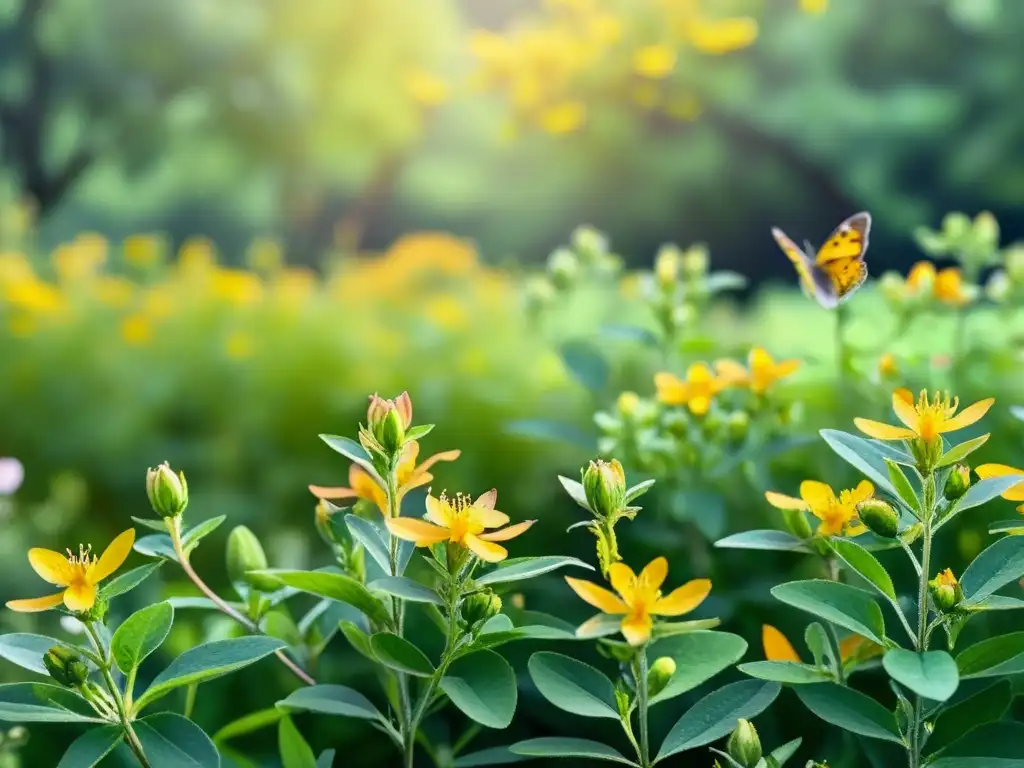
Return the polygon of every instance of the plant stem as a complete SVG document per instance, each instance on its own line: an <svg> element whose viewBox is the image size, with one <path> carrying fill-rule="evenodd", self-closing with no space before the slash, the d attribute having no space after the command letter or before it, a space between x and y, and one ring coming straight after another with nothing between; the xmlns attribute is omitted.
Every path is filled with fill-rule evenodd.
<svg viewBox="0 0 1024 768"><path fill-rule="evenodd" d="M924 653L927 649L929 637L928 628L928 581L930 570L932 539L932 519L934 511L934 474L931 474L925 484L924 493L923 537L921 564L919 579L917 649L919 653ZM915 697L910 749L910 768L919 768L923 746L923 709L924 703L921 696Z"/></svg>
<svg viewBox="0 0 1024 768"><path fill-rule="evenodd" d="M145 754L140 741L132 726L121 691L116 684L110 671L111 661L108 651L104 647L92 621L84 621L84 626L102 662L99 667L106 687L113 699L126 741L138 760L142 768L152 768Z"/></svg>
<svg viewBox="0 0 1024 768"><path fill-rule="evenodd" d="M188 553L185 552L182 539L181 522L179 516L166 520L174 550L183 571L200 591L222 612L250 632L256 634L263 634L256 623L236 610L216 594L202 579L191 565ZM283 650L277 650L274 655L305 684L311 686L316 684L316 680L295 663Z"/></svg>
<svg viewBox="0 0 1024 768"><path fill-rule="evenodd" d="M402 731L407 764L411 766L415 742L415 728L410 728L413 716L408 677L405 673L396 672L399 696L399 725ZM392 466L385 479L388 504L388 518L396 518L400 516L400 501L398 497L397 469ZM404 632L404 603L397 596L392 596L392 611L394 626L397 636L402 637ZM398 538L389 534L389 563L392 576L398 576L399 542Z"/></svg>
<svg viewBox="0 0 1024 768"><path fill-rule="evenodd" d="M847 351L845 338L845 334L848 319L848 308L843 304L839 304L835 310L835 341L838 369L838 378L841 389L846 378L847 364Z"/></svg>
<svg viewBox="0 0 1024 768"><path fill-rule="evenodd" d="M640 738L640 763L642 768L648 768L651 764L649 754L649 739L648 716L649 699L648 692L648 671L647 648L645 643L638 650L634 663L634 673L637 690L637 704Z"/></svg>

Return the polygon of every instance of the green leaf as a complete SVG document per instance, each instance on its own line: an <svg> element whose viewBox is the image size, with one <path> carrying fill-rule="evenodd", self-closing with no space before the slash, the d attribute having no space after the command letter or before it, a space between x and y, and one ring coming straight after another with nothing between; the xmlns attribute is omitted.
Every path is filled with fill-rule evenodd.
<svg viewBox="0 0 1024 768"><path fill-rule="evenodd" d="M211 641L185 651L154 679L150 686L138 700L135 708L137 712L175 689L189 685L206 682L245 667L285 647L280 640L263 636L250 636L239 638Z"/></svg>
<svg viewBox="0 0 1024 768"><path fill-rule="evenodd" d="M318 436L333 450L339 453L368 471L372 477L380 479L368 454L359 443L343 436L322 434Z"/></svg>
<svg viewBox="0 0 1024 768"><path fill-rule="evenodd" d="M525 640L580 640L574 632L551 626L541 625L528 625L505 630L483 631L473 643L456 652L456 655L464 655L482 650L495 648L510 642Z"/></svg>
<svg viewBox="0 0 1024 768"><path fill-rule="evenodd" d="M818 622L812 622L806 627L804 635L805 643L815 659L815 664L821 666L826 659L833 659L834 653L824 626Z"/></svg>
<svg viewBox="0 0 1024 768"><path fill-rule="evenodd" d="M515 673L505 659L493 651L483 651L457 660L449 666L439 684L453 704L469 718L489 728L505 728L511 723L517 703L517 690Z"/></svg>
<svg viewBox="0 0 1024 768"><path fill-rule="evenodd" d="M336 754L335 749L328 749L321 753L317 759L316 766L318 768L332 768Z"/></svg>
<svg viewBox="0 0 1024 768"><path fill-rule="evenodd" d="M341 621L339 624L339 629L354 649L361 654L372 661L377 662L370 645L370 639L366 632L350 621Z"/></svg>
<svg viewBox="0 0 1024 768"><path fill-rule="evenodd" d="M306 711L361 719L386 721L386 719L368 699L356 690L340 685L321 684L297 689L275 706L281 711Z"/></svg>
<svg viewBox="0 0 1024 768"><path fill-rule="evenodd" d="M1006 721L983 725L973 730L942 752L937 760L929 764L929 768L1024 768L1024 757L1021 746L1024 741L1024 724L1014 721Z"/></svg>
<svg viewBox="0 0 1024 768"><path fill-rule="evenodd" d="M432 424L421 424L423 425L412 426L405 434L406 441L420 440L431 432L432 432L436 425Z"/></svg>
<svg viewBox="0 0 1024 768"><path fill-rule="evenodd" d="M893 649L885 653L882 662L883 666L892 679L901 684L913 692L933 701L943 702L949 699L956 691L959 685L959 675L956 663L950 655L943 651L933 651L922 653L901 649Z"/></svg>
<svg viewBox="0 0 1024 768"><path fill-rule="evenodd" d="M197 725L183 716L173 713L165 712L148 716L136 722L135 729L149 762L154 766L174 766L174 768L220 768L220 758L216 748L205 732Z"/></svg>
<svg viewBox="0 0 1024 768"><path fill-rule="evenodd" d="M278 726L278 742L283 768L317 768L315 753L298 730L290 718L286 716L281 719Z"/></svg>
<svg viewBox="0 0 1024 768"><path fill-rule="evenodd" d="M434 590L418 582L406 577L391 577L378 579L370 583L367 587L372 591L380 591L386 594L398 597L404 600L421 603L430 603L438 606L445 604Z"/></svg>
<svg viewBox="0 0 1024 768"><path fill-rule="evenodd" d="M853 570L861 576L884 596L895 603L896 595L892 579L880 562L869 552L850 540L838 538L834 538L829 542L834 552Z"/></svg>
<svg viewBox="0 0 1024 768"><path fill-rule="evenodd" d="M152 534L136 539L133 548L139 553L149 557L155 557L177 562L178 558L173 546L170 536L166 534Z"/></svg>
<svg viewBox="0 0 1024 768"><path fill-rule="evenodd" d="M663 689L651 699L651 706L666 701L689 691L723 671L740 659L749 647L743 638L730 633L699 630L688 633L672 636L653 642L647 654L652 661L663 656L672 657L676 662L676 671Z"/></svg>
<svg viewBox="0 0 1024 768"><path fill-rule="evenodd" d="M738 670L754 678L788 684L809 684L825 682L832 680L832 675L827 672L812 665L787 661L756 661L739 665Z"/></svg>
<svg viewBox="0 0 1024 768"><path fill-rule="evenodd" d="M168 529L167 524L163 518L142 518L134 516L131 516L131 520L140 525L151 530L163 533L167 533Z"/></svg>
<svg viewBox="0 0 1024 768"><path fill-rule="evenodd" d="M970 454L985 444L990 435L987 434L971 439L951 448L942 455L936 466L939 468L960 462Z"/></svg>
<svg viewBox="0 0 1024 768"><path fill-rule="evenodd" d="M541 556L539 557L519 558L507 561L483 576L475 580L478 585L486 585L530 579L566 566L577 566L593 571L593 567L587 563L575 557L561 556Z"/></svg>
<svg viewBox="0 0 1024 768"><path fill-rule="evenodd" d="M721 624L721 620L717 618L708 619L694 620L678 622L660 621L654 624L651 634L652 639L660 639L682 634L686 634L702 630L708 630L716 628ZM621 618L619 620L621 624Z"/></svg>
<svg viewBox="0 0 1024 768"><path fill-rule="evenodd" d="M900 496L889 479L889 472L885 460L887 458L899 462L898 457L889 454L883 447L876 443L845 432L829 429L822 429L820 435L836 454L874 482L876 486L895 496Z"/></svg>
<svg viewBox="0 0 1024 768"><path fill-rule="evenodd" d="M584 488L581 483L566 477L559 475L558 478L562 486L577 505L589 512L591 512Z"/></svg>
<svg viewBox="0 0 1024 768"><path fill-rule="evenodd" d="M1024 536L1008 536L998 540L978 555L962 574L960 581L965 600L972 602L980 601L1004 586L1024 576Z"/></svg>
<svg viewBox="0 0 1024 768"><path fill-rule="evenodd" d="M775 551L810 552L810 550L803 541L784 531L766 529L746 531L728 536L715 542L715 547L720 548L745 549Z"/></svg>
<svg viewBox="0 0 1024 768"><path fill-rule="evenodd" d="M624 504L628 505L633 501L645 493L655 484L656 480L652 478L638 483L627 489L624 500Z"/></svg>
<svg viewBox="0 0 1024 768"><path fill-rule="evenodd" d="M1024 608L1024 600L1008 596L992 595L976 603L961 603L958 607L962 609L974 612L993 611L1016 610Z"/></svg>
<svg viewBox="0 0 1024 768"><path fill-rule="evenodd" d="M116 630L111 641L111 651L114 659L121 672L127 675L138 668L142 661L157 649L167 637L173 623L174 611L169 603L161 602L144 608L128 617Z"/></svg>
<svg viewBox="0 0 1024 768"><path fill-rule="evenodd" d="M137 587L162 565L164 561L151 562L125 572L105 584L100 591L100 597L106 601L126 593Z"/></svg>
<svg viewBox="0 0 1024 768"><path fill-rule="evenodd" d="M771 593L780 601L833 623L884 645L885 627L881 610L869 593L845 584L822 580L808 580L783 584L772 588Z"/></svg>
<svg viewBox="0 0 1024 768"><path fill-rule="evenodd" d="M601 392L607 387L610 376L609 366L600 349L590 342L579 340L572 340L561 345L559 352L567 370L574 379L584 387L592 392Z"/></svg>
<svg viewBox="0 0 1024 768"><path fill-rule="evenodd" d="M354 514L345 514L344 521L352 537L360 543L385 573L391 573L390 554L377 526L370 522Z"/></svg>
<svg viewBox="0 0 1024 768"><path fill-rule="evenodd" d="M523 762L530 758L514 754L508 747L495 747L464 755L455 759L453 768L476 768L480 766L503 765Z"/></svg>
<svg viewBox="0 0 1024 768"><path fill-rule="evenodd" d="M213 735L213 739L216 744L261 730L276 724L285 714L277 708L268 708L247 714L225 725Z"/></svg>
<svg viewBox="0 0 1024 768"><path fill-rule="evenodd" d="M559 737L541 737L518 742L508 748L515 754L533 757L555 757L576 758L607 761L631 765L636 764L611 747L599 742L579 738Z"/></svg>
<svg viewBox="0 0 1024 768"><path fill-rule="evenodd" d="M1012 533L1019 536L1024 530L1024 518L1018 518L1016 519L999 521L989 524L988 532L993 535L1003 533Z"/></svg>
<svg viewBox="0 0 1024 768"><path fill-rule="evenodd" d="M74 646L51 637L27 633L12 633L0 636L0 657L25 669L45 676L49 675L42 661L44 655L54 646L60 646L74 648Z"/></svg>
<svg viewBox="0 0 1024 768"><path fill-rule="evenodd" d="M1000 680L994 684L944 710L935 721L934 730L927 743L928 751L935 752L952 743L979 726L987 723L999 721L1009 708L1013 698L1013 689L1009 680Z"/></svg>
<svg viewBox="0 0 1024 768"><path fill-rule="evenodd" d="M105 723L80 695L67 689L46 683L13 683L0 686L0 722L24 723L35 722L99 723Z"/></svg>
<svg viewBox="0 0 1024 768"><path fill-rule="evenodd" d="M182 543L184 551L188 553L192 552L199 544L201 540L218 528L226 519L226 515L222 515L202 521L185 532L182 538Z"/></svg>
<svg viewBox="0 0 1024 768"><path fill-rule="evenodd" d="M745 680L725 686L707 695L691 707L675 724L664 739L656 759L658 761L683 751L706 745L726 735L736 728L738 719L752 719L766 709L775 700L782 688L776 683L757 680Z"/></svg>
<svg viewBox="0 0 1024 768"><path fill-rule="evenodd" d="M390 616L383 602L374 597L363 584L350 577L337 573L322 571L312 571L272 569L254 572L273 578L282 584L307 593L349 604L361 611L375 624L387 624L390 620Z"/></svg>
<svg viewBox="0 0 1024 768"><path fill-rule="evenodd" d="M1004 475L1006 476L991 477L980 480L969 488L967 492L950 512L945 515L936 527L936 530L947 523L962 512L981 505L1001 495L1006 491L1024 480L1024 476L1018 475Z"/></svg>
<svg viewBox="0 0 1024 768"><path fill-rule="evenodd" d="M896 491L898 497L909 509L919 514L920 510L919 503L915 490L899 465L890 458L885 458L884 461L887 468L889 480L892 486Z"/></svg>
<svg viewBox="0 0 1024 768"><path fill-rule="evenodd" d="M90 730L75 740L66 751L58 764L56 768L92 768L98 764L121 743L123 735L122 729L118 726L105 726Z"/></svg>
<svg viewBox="0 0 1024 768"><path fill-rule="evenodd" d="M556 707L579 716L615 719L619 718L612 681L598 670L589 665L564 655L548 652L535 653L529 660L528 669L532 680L542 695Z"/></svg>
<svg viewBox="0 0 1024 768"><path fill-rule="evenodd" d="M793 757L802 743L802 738L797 738L777 748L770 753L770 757L774 758L778 765L781 766L787 761Z"/></svg>
<svg viewBox="0 0 1024 768"><path fill-rule="evenodd" d="M379 632L370 637L370 646L376 659L390 668L416 676L429 677L434 673L434 666L422 651L409 641L393 633L387 632Z"/></svg>
<svg viewBox="0 0 1024 768"><path fill-rule="evenodd" d="M961 678L980 678L1016 674L1024 671L1024 632L1015 632L986 639L963 650L956 658L957 664Z"/></svg>
<svg viewBox="0 0 1024 768"><path fill-rule="evenodd" d="M851 732L865 737L889 741L902 744L903 740L899 732L894 715L877 702L859 691L833 683L822 683L817 685L801 686L794 689L797 695L809 711L827 722Z"/></svg>

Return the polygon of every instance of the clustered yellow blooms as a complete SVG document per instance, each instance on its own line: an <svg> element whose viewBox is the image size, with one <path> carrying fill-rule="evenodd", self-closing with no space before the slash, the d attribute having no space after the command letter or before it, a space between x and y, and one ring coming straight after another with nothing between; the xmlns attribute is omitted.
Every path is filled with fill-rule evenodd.
<svg viewBox="0 0 1024 768"><path fill-rule="evenodd" d="M694 579L663 597L660 589L667 576L668 564L664 557L658 557L646 566L638 576L623 562L612 563L609 570L609 579L615 593L591 582L566 576L566 581L579 597L605 614L623 616L620 629L627 642L634 646L646 643L651 635L654 616L676 617L691 612L703 602L711 590L711 581L706 579ZM586 634L591 623L601 620L601 615L579 627L579 634Z"/></svg>
<svg viewBox="0 0 1024 768"><path fill-rule="evenodd" d="M866 531L866 527L858 518L857 505L873 497L874 487L868 480L863 480L853 489L841 491L838 496L830 486L820 481L805 480L801 483L800 490L801 498L796 498L772 491L767 491L764 495L770 504L778 509L787 510L809 511L820 521L817 531L818 536L832 536L839 535L856 536Z"/></svg>
<svg viewBox="0 0 1024 768"><path fill-rule="evenodd" d="M978 466L975 471L978 476L983 479L987 478L1014 475L1024 475L1024 470L1005 465L991 463ZM1024 478L1022 476L1022 482L1013 486L1000 495L1003 499L1015 502L1024 502ZM1015 508L1018 513L1024 515L1024 503L1022 503Z"/></svg>
<svg viewBox="0 0 1024 768"><path fill-rule="evenodd" d="M685 379L680 378L674 374L666 372L657 373L654 379L658 401L666 405L686 405L692 414L700 416L708 412L715 397L723 390L729 387L747 388L756 395L763 395L778 381L793 374L800 367L800 360L787 360L776 362L766 350L756 347L749 352L747 368L735 361L722 359L715 362L715 370L703 362L695 362L688 367Z"/></svg>
<svg viewBox="0 0 1024 768"><path fill-rule="evenodd" d="M770 661L785 661L799 663L804 662L786 636L774 626L765 624L762 628L762 644L766 659ZM881 654L884 649L876 643L856 634L851 634L839 642L840 661L845 662L852 658L856 657L862 660Z"/></svg>
<svg viewBox="0 0 1024 768"><path fill-rule="evenodd" d="M969 304L973 297L972 292L964 282L961 270L956 267L948 267L938 270L930 261L919 261L912 266L904 280L893 272L883 280L883 288L894 301L902 301L910 299L932 299L942 304L957 307Z"/></svg>
<svg viewBox="0 0 1024 768"><path fill-rule="evenodd" d="M522 534L534 524L533 520L524 521L504 528L510 521L507 515L494 509L498 492L492 489L478 497L475 501L461 494L450 498L444 493L436 498L428 493L426 501L426 520L407 517L387 518L385 523L392 535L421 547L447 542L467 549L483 561L492 563L499 562L507 557L507 550L494 542L510 540Z"/></svg>
<svg viewBox="0 0 1024 768"><path fill-rule="evenodd" d="M899 427L863 418L855 418L855 425L863 432L873 438L881 440L919 440L926 444L930 444L937 440L941 434L962 429L980 420L994 403L994 398L986 398L967 407L958 414L959 398L950 399L949 394L940 395L937 391L932 397L923 389L916 402L911 392L903 387L894 391L892 398L892 407L897 417L905 426Z"/></svg>
<svg viewBox="0 0 1024 768"><path fill-rule="evenodd" d="M31 548L28 553L29 562L38 575L49 583L62 588L60 592L43 597L8 601L6 605L9 609L20 612L36 612L51 609L62 603L72 612L86 612L95 605L97 598L97 585L116 571L124 562L130 553L135 539L135 529L128 529L116 537L99 558L92 554L91 547L80 547L77 555L68 550L66 555L43 548Z"/></svg>

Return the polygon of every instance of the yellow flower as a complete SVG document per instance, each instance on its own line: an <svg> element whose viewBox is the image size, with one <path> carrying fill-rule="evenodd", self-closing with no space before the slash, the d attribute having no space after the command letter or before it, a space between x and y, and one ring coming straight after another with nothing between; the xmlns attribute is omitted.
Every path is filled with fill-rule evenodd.
<svg viewBox="0 0 1024 768"><path fill-rule="evenodd" d="M764 348L754 347L749 351L748 362L749 370L733 360L723 359L715 362L715 368L721 379L729 385L749 387L754 394L763 394L778 381L793 374L801 366L801 361L793 359L776 362Z"/></svg>
<svg viewBox="0 0 1024 768"><path fill-rule="evenodd" d="M152 339L153 333L152 326L148 318L140 314L134 314L127 317L122 321L120 329L121 335L125 342L129 344L139 346L147 344Z"/></svg>
<svg viewBox="0 0 1024 768"><path fill-rule="evenodd" d="M413 542L420 548L447 541L466 548L482 560L492 563L499 562L507 557L507 549L493 542L510 540L524 533L536 521L528 520L503 528L510 521L507 515L494 509L497 493L493 488L473 501L469 497L458 494L450 500L443 492L438 499L428 494L426 502L427 513L424 520L405 517L386 519L386 525L393 536ZM487 533L486 529L500 529Z"/></svg>
<svg viewBox="0 0 1024 768"><path fill-rule="evenodd" d="M586 107L582 102L574 101L567 101L547 107L539 116L538 121L541 128L550 134L561 135L572 133L580 129L586 120Z"/></svg>
<svg viewBox="0 0 1024 768"><path fill-rule="evenodd" d="M90 610L96 602L98 583L112 574L122 565L131 551L135 538L135 529L128 529L116 537L99 558L91 554L91 547L80 547L78 556L73 555L69 549L65 555L44 548L31 548L28 553L29 562L38 575L48 582L64 589L60 592L44 597L9 601L6 605L9 609L19 612L39 612L55 607L63 602L70 611L81 612Z"/></svg>
<svg viewBox="0 0 1024 768"><path fill-rule="evenodd" d="M931 291L935 281L936 275L936 271L934 266L931 262L925 261L915 262L909 271L906 280L906 284L910 291L914 295L918 295L922 293Z"/></svg>
<svg viewBox="0 0 1024 768"><path fill-rule="evenodd" d="M855 536L868 530L859 520L856 507L860 503L872 497L875 487L867 480L861 481L856 488L841 491L838 497L830 486L818 481L806 480L801 483L799 499L771 491L765 493L766 500L777 509L809 511L821 521L817 530L817 535L822 536L844 535Z"/></svg>
<svg viewBox="0 0 1024 768"><path fill-rule="evenodd" d="M879 357L877 365L877 371L880 378L885 379L894 378L898 373L898 364L894 354L887 352Z"/></svg>
<svg viewBox="0 0 1024 768"><path fill-rule="evenodd" d="M654 79L663 79L672 73L675 67L677 58L675 49L669 45L660 44L641 47L633 55L633 68L635 73L643 77Z"/></svg>
<svg viewBox="0 0 1024 768"><path fill-rule="evenodd" d="M748 17L736 17L712 20L694 20L686 26L686 35L693 46L700 51L712 55L721 55L751 46L758 36L758 25L755 19Z"/></svg>
<svg viewBox="0 0 1024 768"><path fill-rule="evenodd" d="M387 496L384 483L376 476L357 464L352 464L349 471L349 487L326 487L310 485L309 489L317 498L331 500L356 498L374 502L385 517L388 513ZM434 479L429 469L439 461L455 461L460 455L460 450L452 450L435 454L429 457L420 464L416 463L419 452L419 445L415 440L405 444L397 470L398 491L398 503L411 490L430 483Z"/></svg>
<svg viewBox="0 0 1024 768"><path fill-rule="evenodd" d="M762 644L766 659L770 661L788 661L798 663L803 663L801 658L791 643L782 632L773 626L765 624L762 628ZM883 649L877 644L857 634L852 634L841 640L839 646L840 659L844 662L855 656L865 659L880 654Z"/></svg>
<svg viewBox="0 0 1024 768"><path fill-rule="evenodd" d="M164 242L160 236L151 234L135 234L124 239L122 246L123 257L125 261L135 267L142 269L151 268L160 262L163 256Z"/></svg>
<svg viewBox="0 0 1024 768"><path fill-rule="evenodd" d="M667 575L668 567L666 558L658 557L646 566L638 577L625 563L618 562L611 565L609 571L609 580L617 595L594 583L565 576L567 582L580 598L597 608L604 614L624 615L620 626L623 635L631 645L642 645L649 639L653 624L653 616L679 616L690 612L700 605L711 591L711 581L707 579L694 579L663 597L660 589ZM578 631L585 632L590 623L602 617L596 617L580 627Z"/></svg>
<svg viewBox="0 0 1024 768"><path fill-rule="evenodd" d="M971 298L965 289L960 269L954 267L949 267L939 271L935 276L933 287L933 294L938 301L955 306L961 306L970 302Z"/></svg>
<svg viewBox="0 0 1024 768"><path fill-rule="evenodd" d="M447 83L435 74L422 69L416 69L407 73L405 77L405 84L406 90L413 100L425 107L437 107L449 99L449 88Z"/></svg>
<svg viewBox="0 0 1024 768"><path fill-rule="evenodd" d="M659 401L667 405L686 405L694 415L703 415L707 413L715 396L729 383L714 375L711 369L706 363L698 362L690 365L687 372L685 381L670 373L662 372L655 375L655 384Z"/></svg>
<svg viewBox="0 0 1024 768"><path fill-rule="evenodd" d="M873 438L881 440L898 440L919 439L925 443L931 443L944 433L960 430L980 420L994 403L994 398L987 398L969 406L954 417L959 405L958 397L950 400L948 393L941 397L937 391L931 400L923 389L916 404L909 390L901 388L894 391L892 398L893 409L899 419L905 426L899 427L858 417L854 421L858 429Z"/></svg>
<svg viewBox="0 0 1024 768"><path fill-rule="evenodd" d="M829 0L800 0L800 5L802 10L807 13L819 14L824 12L828 9Z"/></svg>
<svg viewBox="0 0 1024 768"><path fill-rule="evenodd" d="M985 464L978 466L975 470L976 474L982 479L1016 474L1020 475L1024 475L1024 470L1014 468L1006 465L998 464ZM1001 498L1016 502L1024 502L1024 478L1022 478L1022 482L1015 485L1002 493ZM1024 504L1020 504L1017 508L1017 512L1024 514Z"/></svg>

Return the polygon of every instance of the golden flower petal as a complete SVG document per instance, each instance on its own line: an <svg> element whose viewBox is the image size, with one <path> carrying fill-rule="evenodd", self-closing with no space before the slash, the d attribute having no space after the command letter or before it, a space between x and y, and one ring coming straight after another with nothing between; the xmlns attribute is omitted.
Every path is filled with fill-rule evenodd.
<svg viewBox="0 0 1024 768"><path fill-rule="evenodd" d="M994 398L987 398L971 405L964 409L957 415L941 424L938 431L942 433L954 431L964 428L980 420L987 412L995 402Z"/></svg>
<svg viewBox="0 0 1024 768"><path fill-rule="evenodd" d="M749 376L746 368L736 361L729 359L722 359L715 361L714 366L717 373L726 385L733 386L738 386L747 384L749 380Z"/></svg>
<svg viewBox="0 0 1024 768"><path fill-rule="evenodd" d="M650 637L652 626L652 620L650 614L645 613L632 614L624 618L620 626L622 634L630 645L635 646L644 644Z"/></svg>
<svg viewBox="0 0 1024 768"><path fill-rule="evenodd" d="M797 359L790 359L779 362L776 366L774 373L776 379L781 379L793 374L800 368L802 361Z"/></svg>
<svg viewBox="0 0 1024 768"><path fill-rule="evenodd" d="M765 498L773 507L784 510L793 510L808 511L809 507L807 503L801 499L793 497L772 491L765 491Z"/></svg>
<svg viewBox="0 0 1024 768"><path fill-rule="evenodd" d="M914 438L917 434L911 429L897 427L884 423L862 418L855 418L854 423L859 430L870 437L881 440L899 440Z"/></svg>
<svg viewBox="0 0 1024 768"><path fill-rule="evenodd" d="M872 497L875 489L872 483L867 480L862 480L850 493L849 499L851 504L855 505Z"/></svg>
<svg viewBox="0 0 1024 768"><path fill-rule="evenodd" d="M783 633L773 626L765 624L762 628L762 643L766 659L770 661L790 661L800 663L801 659L790 642Z"/></svg>
<svg viewBox="0 0 1024 768"><path fill-rule="evenodd" d="M892 408L898 419L908 428L916 432L918 427L918 413L913 403L912 396L907 389L897 389L892 396Z"/></svg>
<svg viewBox="0 0 1024 768"><path fill-rule="evenodd" d="M464 538L465 546L482 560L486 562L493 563L499 562L507 557L508 551L503 547L489 541L485 541L473 534L467 534Z"/></svg>
<svg viewBox="0 0 1024 768"><path fill-rule="evenodd" d="M687 404L691 413L697 416L703 416L710 410L711 400L708 396L698 396L689 400Z"/></svg>
<svg viewBox="0 0 1024 768"><path fill-rule="evenodd" d="M800 490L800 495L811 511L816 513L829 507L835 502L836 498L833 490L828 484L818 481L810 480L806 480L801 483Z"/></svg>
<svg viewBox="0 0 1024 768"><path fill-rule="evenodd" d="M313 495L318 498L324 500L335 500L353 498L357 497L357 493L352 488L336 487L329 487L313 485L309 485L308 488Z"/></svg>
<svg viewBox="0 0 1024 768"><path fill-rule="evenodd" d="M73 579L73 568L66 556L57 552L43 548L33 548L28 551L28 558L31 566L41 578L54 585L63 587L68 585Z"/></svg>
<svg viewBox="0 0 1024 768"><path fill-rule="evenodd" d="M618 593L627 604L631 602L633 594L637 587L637 579L635 574L629 566L622 562L615 562L609 568L609 580L613 589Z"/></svg>
<svg viewBox="0 0 1024 768"><path fill-rule="evenodd" d="M526 520L498 530L483 534L478 535L478 538L488 541L507 541L520 535L530 528L536 521L534 520Z"/></svg>
<svg viewBox="0 0 1024 768"><path fill-rule="evenodd" d="M426 521L405 517L398 518L387 518L385 522L388 529L393 535L401 539L414 542L418 546L428 546L439 542L448 540L450 536L449 530Z"/></svg>
<svg viewBox="0 0 1024 768"><path fill-rule="evenodd" d="M666 596L659 599L652 609L652 613L664 616L679 616L690 612L700 605L708 595L712 587L711 581L707 579L695 579L674 590Z"/></svg>
<svg viewBox="0 0 1024 768"><path fill-rule="evenodd" d="M115 572L125 561L131 552L135 539L135 528L130 528L117 536L105 550L98 560L87 569L86 578L90 583L95 585Z"/></svg>
<svg viewBox="0 0 1024 768"><path fill-rule="evenodd" d="M37 598L14 600L6 602L6 607L14 611L27 613L44 611L57 606L63 602L64 594L62 591L52 595Z"/></svg>
<svg viewBox="0 0 1024 768"><path fill-rule="evenodd" d="M510 519L507 514L501 512L490 508L482 508L475 505L472 508L472 518L488 529L498 528L509 523Z"/></svg>
<svg viewBox="0 0 1024 768"><path fill-rule="evenodd" d="M426 518L430 523L447 528L451 526L453 512L450 505L433 496L428 494L426 498Z"/></svg>
<svg viewBox="0 0 1024 768"><path fill-rule="evenodd" d="M642 571L638 577L638 589L648 589L654 591L659 589L666 579L668 571L668 565L666 557L657 557L648 564Z"/></svg>
<svg viewBox="0 0 1024 768"><path fill-rule="evenodd" d="M79 582L68 587L63 594L63 601L66 607L71 611L75 612L86 611L94 606L96 599L97 591L95 583Z"/></svg>
<svg viewBox="0 0 1024 768"><path fill-rule="evenodd" d="M1024 470L1001 464L985 464L977 467L975 471L978 476L983 479L1018 474L1024 475ZM1002 494L1001 497L1007 500L1014 501L1024 501L1024 477L1022 477L1022 482L1013 486Z"/></svg>
<svg viewBox="0 0 1024 768"><path fill-rule="evenodd" d="M621 599L610 591L591 582L571 577L564 577L567 583L579 597L589 604L608 614L623 614L627 612L627 607Z"/></svg>

